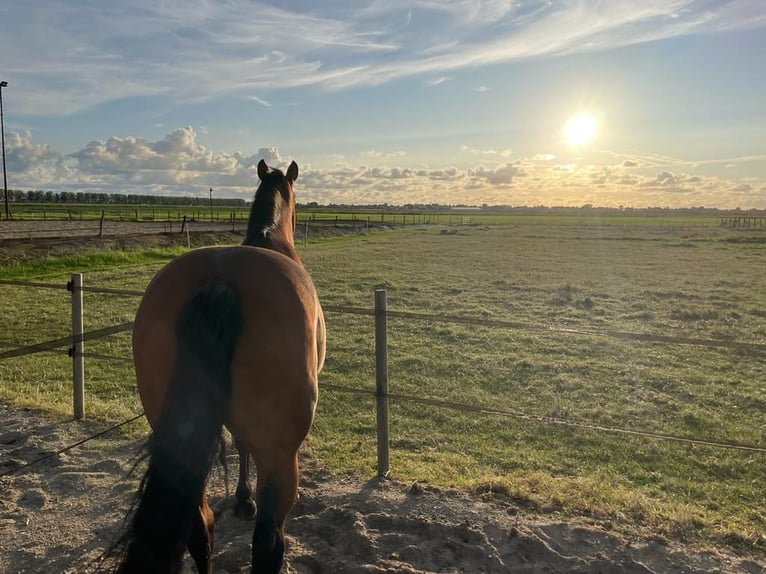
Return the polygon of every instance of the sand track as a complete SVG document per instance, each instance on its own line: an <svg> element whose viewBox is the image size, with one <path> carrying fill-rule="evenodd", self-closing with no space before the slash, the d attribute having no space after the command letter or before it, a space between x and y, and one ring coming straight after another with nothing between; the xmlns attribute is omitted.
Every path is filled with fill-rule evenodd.
<svg viewBox="0 0 766 574"><path fill-rule="evenodd" d="M299 500L289 518L287 574L352 573L505 573L694 573L725 572L754 574L766 571L763 561L721 553L694 551L676 545L617 534L584 519L565 522L523 515L510 501L490 500L459 491L434 489L417 483L408 485L390 481L333 481L317 470L308 470L303 473ZM136 482L124 477L140 441L126 441L116 432L0 480L0 573L87 572L118 530ZM99 431L104 426L92 422L54 421L33 410L12 408L0 404L0 474ZM252 523L233 517L220 470L215 472L211 484L211 501L218 515L214 567L215 574L248 572ZM189 562L183 572L195 572ZM237 469L232 454L231 469Z"/></svg>

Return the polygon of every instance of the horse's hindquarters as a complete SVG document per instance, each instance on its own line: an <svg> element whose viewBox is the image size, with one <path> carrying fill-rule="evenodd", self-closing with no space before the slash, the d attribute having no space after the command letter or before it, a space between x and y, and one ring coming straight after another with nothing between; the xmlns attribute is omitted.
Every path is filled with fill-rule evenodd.
<svg viewBox="0 0 766 574"><path fill-rule="evenodd" d="M177 321L184 304L201 288L212 281L221 281L231 286L238 294L243 316L243 330L236 346L232 368L232 393L230 425L233 430L255 448L266 435L284 445L302 441L311 423L317 394L318 343L325 336L318 334L318 299L311 279L299 264L277 253L263 249L241 246L205 248L188 252L169 263L155 277L147 289L136 316L133 333L133 347L138 389L150 424L158 419L175 366L177 354ZM259 434L261 439L248 438Z"/></svg>

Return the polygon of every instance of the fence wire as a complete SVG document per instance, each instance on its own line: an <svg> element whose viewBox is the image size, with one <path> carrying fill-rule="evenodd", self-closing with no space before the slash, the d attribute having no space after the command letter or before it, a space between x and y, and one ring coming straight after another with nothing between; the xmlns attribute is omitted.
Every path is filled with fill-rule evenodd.
<svg viewBox="0 0 766 574"><path fill-rule="evenodd" d="M14 475L32 466L36 465L49 459L74 449L90 441L105 435L112 431L135 421L144 416L143 412L131 418L114 425L67 446L55 452L49 453L29 462L12 469L0 473L0 478L7 476Z"/></svg>
<svg viewBox="0 0 766 574"><path fill-rule="evenodd" d="M579 329L501 320L485 319L445 315L429 314L386 309L387 318L394 318L446 323L503 328L511 330L529 331L556 334L609 337L626 340L671 344L679 344L708 347L730 348L748 352L757 351L766 352L766 344L715 339L689 338L646 333L638 333L613 330ZM324 311L348 314L374 316L374 310L368 308L332 305L323 305Z"/></svg>
<svg viewBox="0 0 766 574"><path fill-rule="evenodd" d="M766 453L766 447L753 444L688 437L648 431L619 428L528 413L389 392L383 395L389 399L466 412L472 412L614 434L630 435L697 445L754 452ZM473 325L520 330L578 335L604 336L649 342L732 348L744 351L766 351L766 344L743 342L676 337L609 330L605 331L563 328L508 321L386 310L386 316L393 318ZM0 360L41 352L51 351L80 342L96 339L132 329L133 321L87 332L79 336L68 336L37 344L21 347L0 353ZM338 305L326 305L322 307L326 312L369 316L375 316L375 309ZM373 390L323 383L321 389L377 397L377 393ZM144 291L93 287L83 287L83 291L128 296L142 296ZM43 288L64 289L68 287L56 284L0 280L0 284ZM129 358L93 353L82 353L86 357L117 362L133 362ZM84 440L61 451L63 452L135 420L143 415L138 415L131 419ZM41 460L55 456L61 452L48 455Z"/></svg>
<svg viewBox="0 0 766 574"><path fill-rule="evenodd" d="M73 336L72 335L36 344L14 349L0 353L0 360L53 350L66 346L104 337L114 334L132 329L133 322L127 322L117 325L86 332L81 335Z"/></svg>
<svg viewBox="0 0 766 574"><path fill-rule="evenodd" d="M631 435L662 440L680 442L697 445L756 452L766 453L766 447L758 445L731 441L720 441L681 436L655 432L612 427L548 416L467 404L399 393L388 392L382 396L388 399L465 412L469 412L570 427L613 434ZM319 389L377 397L377 393L373 390L322 383Z"/></svg>

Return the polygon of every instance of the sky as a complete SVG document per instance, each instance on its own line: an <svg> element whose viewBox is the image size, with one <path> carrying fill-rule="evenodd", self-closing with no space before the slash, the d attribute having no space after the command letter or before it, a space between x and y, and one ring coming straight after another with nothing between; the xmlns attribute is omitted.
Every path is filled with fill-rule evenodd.
<svg viewBox="0 0 766 574"><path fill-rule="evenodd" d="M766 208L766 1L757 0L354 0L253 2L241 0L29 0L0 3L0 80L9 82L3 93L8 188L204 196L252 198L259 158L282 170L294 159L301 168L295 191L299 202L363 204L535 205L578 206ZM566 128L574 116L580 128Z"/></svg>

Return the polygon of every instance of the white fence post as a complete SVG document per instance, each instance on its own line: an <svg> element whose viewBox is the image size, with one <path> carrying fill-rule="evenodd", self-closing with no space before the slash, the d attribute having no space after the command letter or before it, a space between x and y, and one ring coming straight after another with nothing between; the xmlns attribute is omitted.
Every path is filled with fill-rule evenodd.
<svg viewBox="0 0 766 574"><path fill-rule="evenodd" d="M385 289L376 289L375 294L375 342L376 364L376 403L377 425L377 458L378 478L386 478L390 472L389 449L388 393L387 346L387 294Z"/></svg>
<svg viewBox="0 0 766 574"><path fill-rule="evenodd" d="M67 286L72 294L72 344L69 353L73 360L73 410L74 418L78 420L84 418L84 364L82 335L84 331L83 326L83 306L82 273L73 273Z"/></svg>

